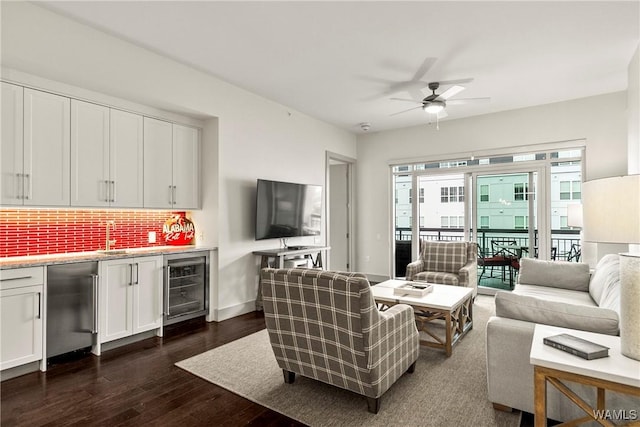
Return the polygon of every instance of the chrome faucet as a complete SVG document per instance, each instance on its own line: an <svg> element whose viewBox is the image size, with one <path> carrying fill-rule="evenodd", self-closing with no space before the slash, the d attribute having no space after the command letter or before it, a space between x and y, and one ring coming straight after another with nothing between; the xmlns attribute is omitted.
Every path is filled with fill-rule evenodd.
<svg viewBox="0 0 640 427"><path fill-rule="evenodd" d="M110 230L114 230L116 229L115 225L115 221L110 220L112 221L106 221L106 243L105 248L107 251L111 249L111 245L115 245L116 241L115 239L110 240Z"/></svg>

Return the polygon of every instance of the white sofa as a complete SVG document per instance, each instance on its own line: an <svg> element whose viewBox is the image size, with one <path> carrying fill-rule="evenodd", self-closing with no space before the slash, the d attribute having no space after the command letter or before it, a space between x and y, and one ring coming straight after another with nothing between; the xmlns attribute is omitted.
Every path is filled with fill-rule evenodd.
<svg viewBox="0 0 640 427"><path fill-rule="evenodd" d="M562 261L545 261L527 258L521 260L520 271L517 284L512 292L498 292L495 297L496 316L490 318L487 325L487 378L489 399L497 409L513 408L534 413L533 368L529 361L533 331L536 323L613 335L619 335L620 280L618 255L612 254L602 258L591 274L588 264ZM583 416L583 412L552 386L547 386L547 416L560 422ZM640 399L609 392L607 396L607 409L640 409ZM589 402L595 403L595 388L572 384L571 388Z"/></svg>

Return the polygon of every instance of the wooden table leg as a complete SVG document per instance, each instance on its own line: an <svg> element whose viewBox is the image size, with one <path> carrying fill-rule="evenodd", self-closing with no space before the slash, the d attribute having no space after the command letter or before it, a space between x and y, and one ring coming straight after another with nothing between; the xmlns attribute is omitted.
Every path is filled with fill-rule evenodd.
<svg viewBox="0 0 640 427"><path fill-rule="evenodd" d="M445 317L445 326L446 330L445 341L445 349L448 358L452 355L452 319L451 312L447 310Z"/></svg>
<svg viewBox="0 0 640 427"><path fill-rule="evenodd" d="M534 368L534 396L535 418L534 423L535 427L546 427L546 375L540 371L536 365Z"/></svg>

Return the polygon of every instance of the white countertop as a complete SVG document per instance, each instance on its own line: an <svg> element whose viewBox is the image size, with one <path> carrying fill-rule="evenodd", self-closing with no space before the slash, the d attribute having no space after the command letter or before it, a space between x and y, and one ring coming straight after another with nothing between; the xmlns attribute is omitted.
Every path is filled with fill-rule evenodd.
<svg viewBox="0 0 640 427"><path fill-rule="evenodd" d="M84 261L95 261L142 256L162 255L167 254L217 250L217 247L205 246L183 245L185 246L161 246L137 248L126 249L126 252L104 253L96 251L67 253L59 254L36 255L0 258L0 269L16 268L56 264Z"/></svg>

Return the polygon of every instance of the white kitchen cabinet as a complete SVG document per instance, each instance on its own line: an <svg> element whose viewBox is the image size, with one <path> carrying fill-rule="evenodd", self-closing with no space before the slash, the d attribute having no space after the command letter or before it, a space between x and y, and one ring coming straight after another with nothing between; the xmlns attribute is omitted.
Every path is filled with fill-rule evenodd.
<svg viewBox="0 0 640 427"><path fill-rule="evenodd" d="M43 315L44 267L30 267L5 270L0 271L0 370L11 368L43 359Z"/></svg>
<svg viewBox="0 0 640 427"><path fill-rule="evenodd" d="M1 164L0 199L2 205L22 205L22 198L24 182L23 173L23 104L24 100L22 87L2 82L1 91L2 100L1 107Z"/></svg>
<svg viewBox="0 0 640 427"><path fill-rule="evenodd" d="M174 191L174 208L187 209L195 209L199 208L199 198L200 180L199 165L200 161L199 148L199 134L197 129L176 124L173 124L173 167L172 171Z"/></svg>
<svg viewBox="0 0 640 427"><path fill-rule="evenodd" d="M199 209L199 135L197 129L145 117L144 122L144 206L149 208L190 209Z"/></svg>
<svg viewBox="0 0 640 427"><path fill-rule="evenodd" d="M24 189L22 203L26 206L70 206L70 99L45 92L24 88L24 142L23 151L24 155L23 166Z"/></svg>
<svg viewBox="0 0 640 427"><path fill-rule="evenodd" d="M71 99L71 206L101 207L110 206L112 187L109 170L109 137L110 125L109 108L91 103Z"/></svg>
<svg viewBox="0 0 640 427"><path fill-rule="evenodd" d="M145 117L144 120L144 206L150 208L173 208L172 156L172 125L171 123Z"/></svg>
<svg viewBox="0 0 640 427"><path fill-rule="evenodd" d="M110 178L113 184L112 206L128 208L134 207L139 208L143 207L144 174L143 169L144 165L143 126L143 116L111 108L110 133Z"/></svg>
<svg viewBox="0 0 640 427"><path fill-rule="evenodd" d="M100 262L100 299L99 304L100 312L99 340L100 344L162 327L163 275L163 256L151 256L104 261Z"/></svg>
<svg viewBox="0 0 640 427"><path fill-rule="evenodd" d="M71 100L71 121L72 125L71 140L71 205L90 207L143 207L143 125L142 116L82 101Z"/></svg>

